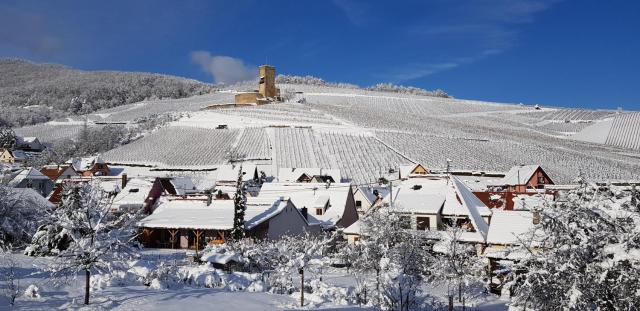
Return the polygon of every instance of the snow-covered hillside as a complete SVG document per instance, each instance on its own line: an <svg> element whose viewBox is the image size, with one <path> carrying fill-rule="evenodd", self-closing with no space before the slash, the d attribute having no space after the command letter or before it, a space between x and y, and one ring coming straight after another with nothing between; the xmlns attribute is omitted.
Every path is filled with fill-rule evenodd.
<svg viewBox="0 0 640 311"><path fill-rule="evenodd" d="M381 174L402 165L419 162L435 169L445 168L447 158L453 160L452 167L459 170L503 171L516 164L541 164L557 183L569 182L581 174L596 180L640 178L640 160L628 150L572 140L570 135L610 117L614 112L551 108L536 109L530 106L496 103L313 85L280 84L281 91L295 94L290 102L258 106L238 107L221 106L216 109L203 109L209 106L230 104L233 100L233 92L223 92L176 100L137 103L97 112L89 116L89 120L100 122L132 122L137 119L161 114L187 112L182 118L132 143L107 152L103 156L109 162L124 164L141 164L174 168L210 168L227 162L232 155L273 165L274 169L281 167L316 167L339 168L348 179L359 183L375 181ZM39 126L39 130L57 134L65 122ZM617 127L633 130L634 124ZM220 125L226 125L229 129L215 129ZM36 133L22 129L18 133ZM624 148L634 146L618 144Z"/></svg>

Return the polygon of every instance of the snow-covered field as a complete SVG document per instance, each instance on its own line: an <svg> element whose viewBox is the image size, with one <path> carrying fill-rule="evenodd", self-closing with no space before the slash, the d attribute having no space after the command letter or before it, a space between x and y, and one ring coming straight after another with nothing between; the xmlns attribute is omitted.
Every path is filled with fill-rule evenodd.
<svg viewBox="0 0 640 311"><path fill-rule="evenodd" d="M376 180L382 171L418 161L436 169L445 168L447 158L454 160L451 168L482 171L505 171L515 164L541 164L557 183L568 183L581 174L588 178L599 180L640 179L640 161L638 157L637 113L622 114L609 123L610 136L590 128L606 123L617 113L612 111L552 108L545 107L537 110L530 106L369 91L358 89L288 84L278 86L284 90L298 92L291 102L259 106L202 110L206 106L226 104L234 101L231 91L174 100L147 101L93 113L89 120L105 122L128 122L161 114L187 112L182 118L143 138L104 154L105 160L115 163L142 164L168 168L187 168L209 167L226 163L229 152L245 156L247 160L267 161L276 167L317 167L340 168L346 178L360 183ZM57 122L16 130L19 134L41 136L47 140L76 137L82 123L77 120ZM220 125L228 125L228 133L214 129ZM585 142L572 140L574 136Z"/></svg>

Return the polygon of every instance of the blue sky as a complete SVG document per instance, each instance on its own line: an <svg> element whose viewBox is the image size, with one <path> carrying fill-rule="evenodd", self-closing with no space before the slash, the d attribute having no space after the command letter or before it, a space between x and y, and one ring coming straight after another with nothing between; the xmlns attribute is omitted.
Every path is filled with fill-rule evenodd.
<svg viewBox="0 0 640 311"><path fill-rule="evenodd" d="M39 62L55 62L86 70L119 70L158 72L188 77L209 82L230 82L252 76L256 66L266 62L276 65L279 73L317 76L329 81L347 82L365 86L381 82L390 82L429 89L440 88L459 98L579 107L640 109L640 1L558 0L466 0L364 1L348 0L322 1L117 1L9 1L0 2L0 57L20 57Z"/></svg>

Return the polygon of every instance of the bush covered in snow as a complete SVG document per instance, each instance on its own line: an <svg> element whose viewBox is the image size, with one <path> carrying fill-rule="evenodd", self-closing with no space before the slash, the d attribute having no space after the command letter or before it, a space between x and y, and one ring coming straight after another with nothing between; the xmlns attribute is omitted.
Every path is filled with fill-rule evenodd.
<svg viewBox="0 0 640 311"><path fill-rule="evenodd" d="M375 91L388 92L392 92L396 93L416 95L449 98L451 97L444 90L438 89L430 91L420 88L409 86L405 86L388 83L381 83L365 88L368 90Z"/></svg>
<svg viewBox="0 0 640 311"><path fill-rule="evenodd" d="M0 247L11 244L16 247L22 246L30 241L32 236L49 215L50 210L44 201L26 193L20 189L16 189L0 185Z"/></svg>
<svg viewBox="0 0 640 311"><path fill-rule="evenodd" d="M631 310L640 305L640 238L640 196L637 190L610 186L598 186L584 183L580 189L570 192L565 201L553 202L541 210L541 221L537 229L545 233L535 241L539 251L532 250L530 257L520 263L518 268L527 271L516 278L512 287L514 305L541 310Z"/></svg>

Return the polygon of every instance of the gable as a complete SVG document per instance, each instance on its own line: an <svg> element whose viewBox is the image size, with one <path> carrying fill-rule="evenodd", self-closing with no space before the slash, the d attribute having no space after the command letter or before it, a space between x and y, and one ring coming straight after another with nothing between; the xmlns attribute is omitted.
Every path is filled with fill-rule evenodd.
<svg viewBox="0 0 640 311"><path fill-rule="evenodd" d="M424 175L428 173L427 169L423 166L421 164L417 164L413 170L412 169L411 174L413 174Z"/></svg>

